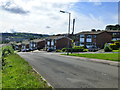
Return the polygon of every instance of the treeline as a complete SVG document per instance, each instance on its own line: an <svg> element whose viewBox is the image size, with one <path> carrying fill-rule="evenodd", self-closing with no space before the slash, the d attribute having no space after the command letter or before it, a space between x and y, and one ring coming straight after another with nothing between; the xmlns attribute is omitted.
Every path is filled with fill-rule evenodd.
<svg viewBox="0 0 120 90"><path fill-rule="evenodd" d="M106 30L120 30L120 25L118 24L114 25L107 25L105 29Z"/></svg>

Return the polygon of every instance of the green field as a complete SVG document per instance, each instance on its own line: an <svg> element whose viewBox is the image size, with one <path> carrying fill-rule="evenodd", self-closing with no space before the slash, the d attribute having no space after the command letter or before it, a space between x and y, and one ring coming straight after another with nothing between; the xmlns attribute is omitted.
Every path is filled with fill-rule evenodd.
<svg viewBox="0 0 120 90"><path fill-rule="evenodd" d="M117 53L101 53L87 54L82 54L78 53L80 54L76 54L72 53L74 54L70 54L68 55L73 56L84 57L88 58L101 59L115 61L120 61L120 58L119 60L118 55L120 55L120 52L119 54ZM65 55L67 54L63 54L61 55Z"/></svg>
<svg viewBox="0 0 120 90"><path fill-rule="evenodd" d="M12 54L7 54L7 57L5 54L4 60L4 64L2 63L3 64L2 69L2 86L3 90L5 88L47 88L51 89L52 88L48 86L46 82L47 81L43 81L42 77L34 71L30 65L22 58L18 55L14 53L10 53ZM4 47L5 50L7 48L12 50L12 48L10 47Z"/></svg>

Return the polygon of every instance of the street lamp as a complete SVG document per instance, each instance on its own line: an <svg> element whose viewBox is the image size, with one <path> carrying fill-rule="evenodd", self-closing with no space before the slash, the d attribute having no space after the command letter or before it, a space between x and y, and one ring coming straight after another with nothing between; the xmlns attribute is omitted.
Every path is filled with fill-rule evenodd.
<svg viewBox="0 0 120 90"><path fill-rule="evenodd" d="M68 37L70 33L70 23L71 13L69 12L60 10L61 13L68 13L69 15L69 20L68 31Z"/></svg>
<svg viewBox="0 0 120 90"><path fill-rule="evenodd" d="M68 32L68 36L69 38L70 30L70 23L71 13L69 12L60 10L60 12L64 13L68 13L69 15L69 19ZM67 49L67 55L69 55L69 51ZM68 42L68 49L69 47L69 40Z"/></svg>

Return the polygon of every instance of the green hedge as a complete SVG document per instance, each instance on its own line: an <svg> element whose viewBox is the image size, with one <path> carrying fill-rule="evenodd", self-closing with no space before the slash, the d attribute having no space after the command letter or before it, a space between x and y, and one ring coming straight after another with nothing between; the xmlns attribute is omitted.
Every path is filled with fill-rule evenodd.
<svg viewBox="0 0 120 90"><path fill-rule="evenodd" d="M63 48L62 51L65 52L83 52L84 49L74 48Z"/></svg>
<svg viewBox="0 0 120 90"><path fill-rule="evenodd" d="M8 55L9 54L13 54L14 52L14 50L11 45L7 46L2 47L2 57L4 57Z"/></svg>

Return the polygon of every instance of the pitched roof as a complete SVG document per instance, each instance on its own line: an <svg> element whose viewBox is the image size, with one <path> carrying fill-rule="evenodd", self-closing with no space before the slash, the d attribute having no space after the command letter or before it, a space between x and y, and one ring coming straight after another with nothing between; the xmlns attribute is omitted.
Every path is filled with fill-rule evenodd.
<svg viewBox="0 0 120 90"><path fill-rule="evenodd" d="M62 38L66 38L71 39L69 37L63 36L52 36L45 38L48 39L53 39L57 40Z"/></svg>
<svg viewBox="0 0 120 90"><path fill-rule="evenodd" d="M103 32L107 32L105 31L84 31L77 34L99 34Z"/></svg>
<svg viewBox="0 0 120 90"><path fill-rule="evenodd" d="M42 39L33 39L35 40L31 40L31 42L36 42L45 41Z"/></svg>
<svg viewBox="0 0 120 90"><path fill-rule="evenodd" d="M23 44L29 44L29 42L30 41L26 40L21 43Z"/></svg>
<svg viewBox="0 0 120 90"><path fill-rule="evenodd" d="M16 45L21 45L23 43L16 43Z"/></svg>
<svg viewBox="0 0 120 90"><path fill-rule="evenodd" d="M105 30L105 31L113 33L116 32L120 32L120 30Z"/></svg>
<svg viewBox="0 0 120 90"><path fill-rule="evenodd" d="M83 31L76 34L99 34L103 32L109 32L113 33L116 32L120 32L120 30L103 30L99 31Z"/></svg>

